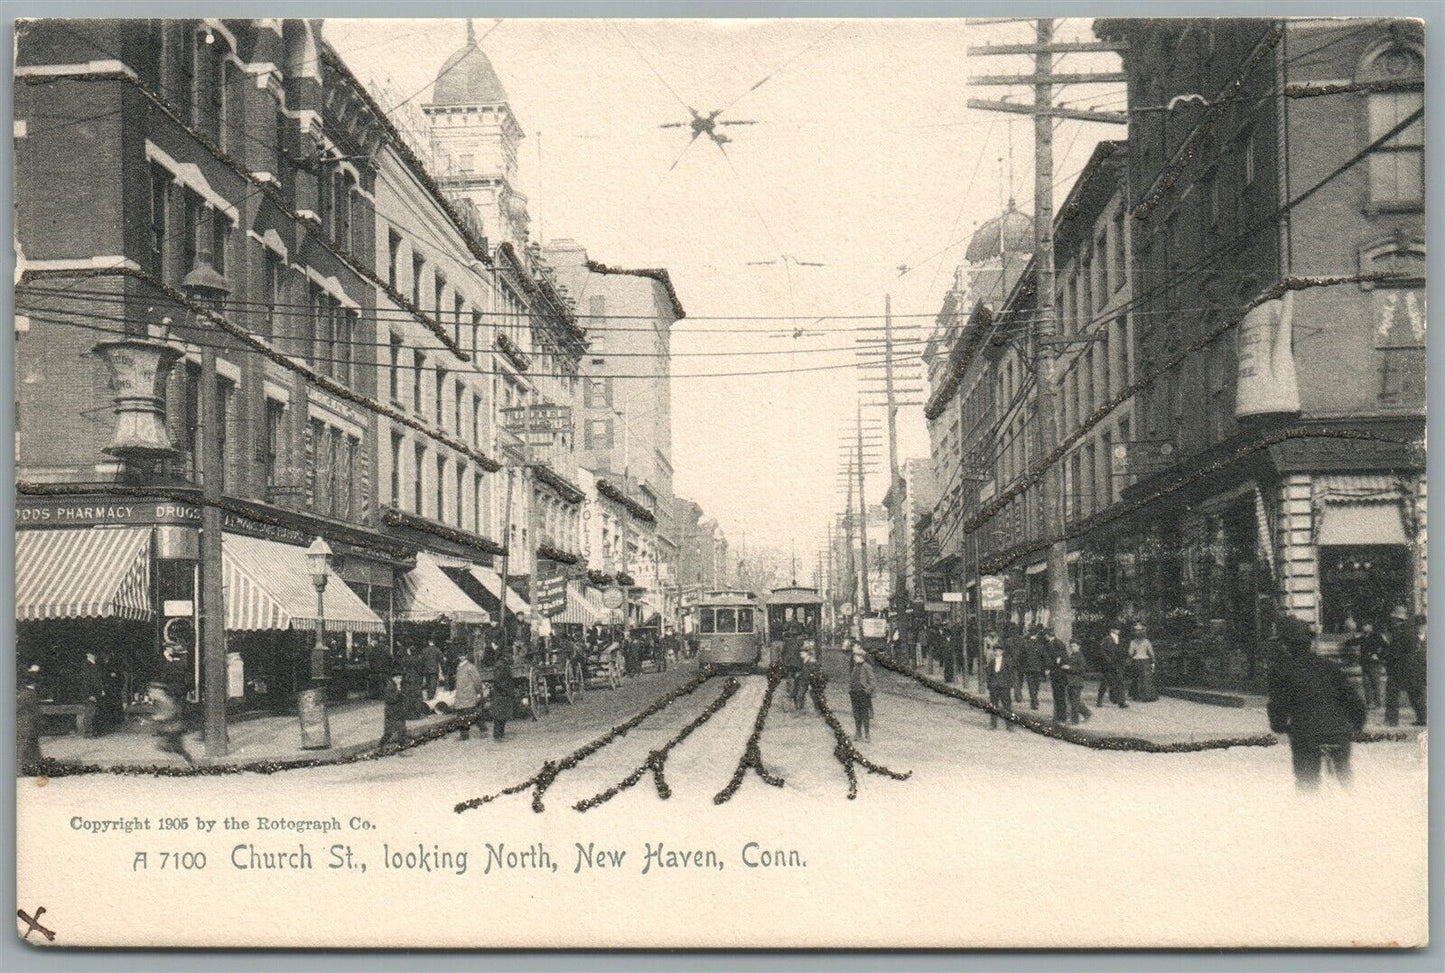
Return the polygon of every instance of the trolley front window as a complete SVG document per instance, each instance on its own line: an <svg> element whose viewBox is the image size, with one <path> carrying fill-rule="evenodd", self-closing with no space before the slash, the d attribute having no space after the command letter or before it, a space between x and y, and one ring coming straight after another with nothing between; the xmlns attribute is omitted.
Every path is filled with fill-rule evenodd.
<svg viewBox="0 0 1445 973"><path fill-rule="evenodd" d="M715 631L714 610L711 608L702 608L700 611L700 632L703 634L710 634Z"/></svg>
<svg viewBox="0 0 1445 973"><path fill-rule="evenodd" d="M737 631L737 622L735 609L731 608L718 608L716 611L716 631L719 633L733 633Z"/></svg>
<svg viewBox="0 0 1445 973"><path fill-rule="evenodd" d="M748 609L739 609L737 620L737 632L746 634L753 632L753 612Z"/></svg>

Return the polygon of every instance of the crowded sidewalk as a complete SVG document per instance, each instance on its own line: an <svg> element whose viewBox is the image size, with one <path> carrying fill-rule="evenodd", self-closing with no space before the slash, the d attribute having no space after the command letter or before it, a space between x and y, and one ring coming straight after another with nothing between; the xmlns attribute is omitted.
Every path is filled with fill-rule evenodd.
<svg viewBox="0 0 1445 973"><path fill-rule="evenodd" d="M271 715L235 721L229 725L229 754L216 762L206 759L202 732L198 728L183 736L185 748L195 759L197 766L302 761L340 761L377 747L381 739L384 705L381 701L355 700L328 707L331 747L319 750L301 750L301 735L296 714ZM187 766L182 756L159 749L157 736L144 725L132 729L94 737L75 735L44 735L40 742L43 757L67 764L109 767L134 766ZM433 714L424 718L406 721L408 734L413 736L448 719L445 714Z"/></svg>
<svg viewBox="0 0 1445 973"><path fill-rule="evenodd" d="M1074 731L1094 737L1134 737L1160 744L1185 743L1256 736L1271 733L1266 712L1267 696L1233 691L1217 695L1240 705L1225 705L1171 695L1171 689L1162 686L1155 701L1130 700L1124 709L1106 699L1102 706L1095 706L1099 688L1098 679L1086 680L1082 696L1092 715L1078 724L1069 724ZM1383 706L1369 709L1364 732L1368 734L1389 732L1417 736L1426 728L1410 725L1414 715L1406 701L1402 699L1399 726L1386 725ZM1052 722L1054 714L1052 691L1048 678L1040 680L1038 709L1031 709L1028 690L1024 689L1022 702L1013 701L1014 712L1042 721ZM981 702L987 702L987 691L979 691L976 674L965 677L959 672L951 684ZM932 679L943 683L942 666L926 661L917 671Z"/></svg>

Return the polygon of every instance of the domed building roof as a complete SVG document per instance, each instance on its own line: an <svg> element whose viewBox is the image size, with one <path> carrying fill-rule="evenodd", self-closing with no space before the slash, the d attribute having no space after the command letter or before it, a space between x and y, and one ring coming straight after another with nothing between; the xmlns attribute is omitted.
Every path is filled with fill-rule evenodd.
<svg viewBox="0 0 1445 973"><path fill-rule="evenodd" d="M433 93L432 104L440 106L490 104L508 101L508 96L489 59L479 46L470 20L466 44L446 61L438 74Z"/></svg>
<svg viewBox="0 0 1445 973"><path fill-rule="evenodd" d="M1012 253L1032 252L1034 245L1033 221L1031 217L1017 210L1011 199L1008 206L1003 214L986 222L975 231L966 250L965 259L968 263L980 263L999 258L1004 251Z"/></svg>

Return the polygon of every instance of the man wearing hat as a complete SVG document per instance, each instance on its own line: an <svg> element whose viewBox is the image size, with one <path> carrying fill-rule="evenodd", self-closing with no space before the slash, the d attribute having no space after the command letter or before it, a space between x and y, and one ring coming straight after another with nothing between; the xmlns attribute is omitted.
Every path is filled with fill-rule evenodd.
<svg viewBox="0 0 1445 973"><path fill-rule="evenodd" d="M1386 643L1383 658L1386 676L1385 697L1385 721L1387 725L1399 725L1399 697L1402 690L1407 695L1416 717L1413 725L1424 726L1426 721L1424 685L1425 654L1418 630L1405 605L1397 605L1393 611L1384 638Z"/></svg>
<svg viewBox="0 0 1445 973"><path fill-rule="evenodd" d="M408 711L408 698L403 689L404 667L398 664L392 667L389 677L383 688L383 732L379 746L384 747L390 744L403 744L406 739L406 729L405 722Z"/></svg>
<svg viewBox="0 0 1445 973"><path fill-rule="evenodd" d="M855 740L864 740L869 739L873 697L876 684L866 652L856 643L852 643L852 660L850 672L850 687L849 692L855 726Z"/></svg>
<svg viewBox="0 0 1445 973"><path fill-rule="evenodd" d="M1313 631L1305 622L1287 615L1278 621L1278 638L1283 650L1272 665L1267 713L1272 732L1289 734L1293 767L1298 788L1311 791L1319 785L1322 759L1327 762L1342 785L1350 784L1350 746L1353 735L1365 726L1366 707L1360 694L1338 666L1312 651Z"/></svg>
<svg viewBox="0 0 1445 973"><path fill-rule="evenodd" d="M32 664L28 668L21 680L21 687L17 694L17 752L16 763L17 771L24 772L24 767L37 765L41 762L40 735L42 720L40 696L38 689L41 666Z"/></svg>

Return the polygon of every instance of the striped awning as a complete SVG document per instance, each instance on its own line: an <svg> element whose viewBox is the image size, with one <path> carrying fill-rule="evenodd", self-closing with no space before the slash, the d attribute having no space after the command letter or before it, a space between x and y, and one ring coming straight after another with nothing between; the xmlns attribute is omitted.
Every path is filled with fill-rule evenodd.
<svg viewBox="0 0 1445 973"><path fill-rule="evenodd" d="M492 617L443 573L442 566L425 551L416 555L416 568L399 576L396 592L396 618L403 621L434 621L444 617L453 621L469 623L489 623Z"/></svg>
<svg viewBox="0 0 1445 973"><path fill-rule="evenodd" d="M227 631L285 630L289 628L314 631L317 626L317 594L311 578L304 548L227 532L223 537L222 569ZM385 632L385 624L333 570L324 591L325 628L332 631Z"/></svg>
<svg viewBox="0 0 1445 973"><path fill-rule="evenodd" d="M471 565L467 571L495 597L501 599L502 580L500 575L491 568L478 565ZM526 618L530 616L530 608L526 601L508 587L506 604L508 612L517 617Z"/></svg>
<svg viewBox="0 0 1445 973"><path fill-rule="evenodd" d="M565 606L563 611L553 619L554 624L577 624L585 626L608 624L611 620L611 613L602 604L599 596L594 589L580 581L568 581Z"/></svg>
<svg viewBox="0 0 1445 973"><path fill-rule="evenodd" d="M16 621L76 618L114 618L145 621L154 617L150 594L150 528L131 527L94 527L19 531L16 536Z"/></svg>

